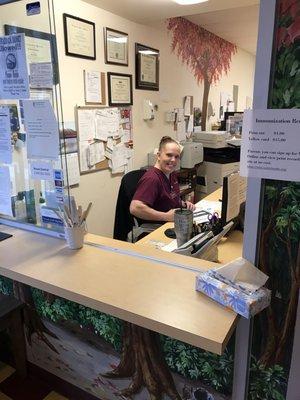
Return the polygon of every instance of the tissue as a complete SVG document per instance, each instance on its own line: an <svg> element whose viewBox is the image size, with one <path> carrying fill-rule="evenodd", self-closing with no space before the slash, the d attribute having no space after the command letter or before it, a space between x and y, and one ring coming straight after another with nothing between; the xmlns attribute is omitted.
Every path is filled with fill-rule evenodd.
<svg viewBox="0 0 300 400"><path fill-rule="evenodd" d="M271 291L263 287L269 277L263 273L247 260L243 258L239 258L225 265L202 273L196 276L196 290L205 294L219 303L233 310L244 317L249 318L261 311L269 305L271 300Z"/></svg>

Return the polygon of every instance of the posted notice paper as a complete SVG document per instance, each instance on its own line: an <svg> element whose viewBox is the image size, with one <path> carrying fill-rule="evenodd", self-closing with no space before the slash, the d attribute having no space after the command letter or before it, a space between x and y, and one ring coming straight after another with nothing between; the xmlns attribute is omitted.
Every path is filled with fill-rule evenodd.
<svg viewBox="0 0 300 400"><path fill-rule="evenodd" d="M28 100L23 102L24 114L24 121L27 134L27 159L51 159L56 160L59 156L59 137L58 124L54 112L50 103L48 100Z"/></svg>
<svg viewBox="0 0 300 400"><path fill-rule="evenodd" d="M8 164L12 164L12 152L11 137L10 116L9 107L8 107L2 106L4 107L0 107L0 162Z"/></svg>
<svg viewBox="0 0 300 400"><path fill-rule="evenodd" d="M39 180L53 180L53 168L51 163L50 162L32 161L30 164L30 174L32 179Z"/></svg>
<svg viewBox="0 0 300 400"><path fill-rule="evenodd" d="M243 127L241 153L241 162L240 175L259 178L292 181L300 182L300 176L300 113L300 109L287 109L273 110L246 110L243 119Z"/></svg>
<svg viewBox="0 0 300 400"><path fill-rule="evenodd" d="M50 62L44 62L40 63L31 63L29 64L30 72L30 87L33 88L45 88L52 89L53 85L53 74L52 63Z"/></svg>
<svg viewBox="0 0 300 400"><path fill-rule="evenodd" d="M9 35L0 37L0 99L24 99L29 98L29 81L26 58L24 33Z"/></svg>
<svg viewBox="0 0 300 400"><path fill-rule="evenodd" d="M11 187L10 174L9 167L7 166L4 166L0 167L0 214L8 215L9 216L13 216L12 210L11 199Z"/></svg>

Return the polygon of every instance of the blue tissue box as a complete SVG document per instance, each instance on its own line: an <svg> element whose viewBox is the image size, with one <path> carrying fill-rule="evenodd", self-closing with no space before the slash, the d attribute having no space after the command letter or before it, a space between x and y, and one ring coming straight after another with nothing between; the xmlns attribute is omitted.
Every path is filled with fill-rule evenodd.
<svg viewBox="0 0 300 400"><path fill-rule="evenodd" d="M237 313L248 319L261 311L265 308L269 306L271 299L271 290L262 287L253 292L239 288L233 283L225 282L216 278L215 270L209 270L196 276L196 290L203 293L219 303L233 310Z"/></svg>

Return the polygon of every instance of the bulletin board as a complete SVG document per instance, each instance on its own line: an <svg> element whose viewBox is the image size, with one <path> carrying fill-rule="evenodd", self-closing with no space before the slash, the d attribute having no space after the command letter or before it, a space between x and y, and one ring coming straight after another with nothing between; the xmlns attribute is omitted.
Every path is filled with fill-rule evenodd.
<svg viewBox="0 0 300 400"><path fill-rule="evenodd" d="M81 175L111 168L113 173L124 172L124 168L114 168L112 161L114 153L121 150L132 150L132 112L131 107L95 107L81 106L76 108L76 122L78 135L77 135L79 155L79 163Z"/></svg>

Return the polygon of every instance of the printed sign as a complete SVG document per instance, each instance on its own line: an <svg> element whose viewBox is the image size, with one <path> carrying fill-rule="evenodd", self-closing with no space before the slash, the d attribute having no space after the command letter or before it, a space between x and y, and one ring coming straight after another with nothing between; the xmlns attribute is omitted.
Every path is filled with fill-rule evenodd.
<svg viewBox="0 0 300 400"><path fill-rule="evenodd" d="M240 175L252 177L269 179L293 181L300 182L300 109L282 110L248 110L244 112L241 154L241 164Z"/></svg>
<svg viewBox="0 0 300 400"><path fill-rule="evenodd" d="M29 92L29 81L26 58L24 34L17 34L9 35L0 37L0 99L26 99L30 97Z"/></svg>

